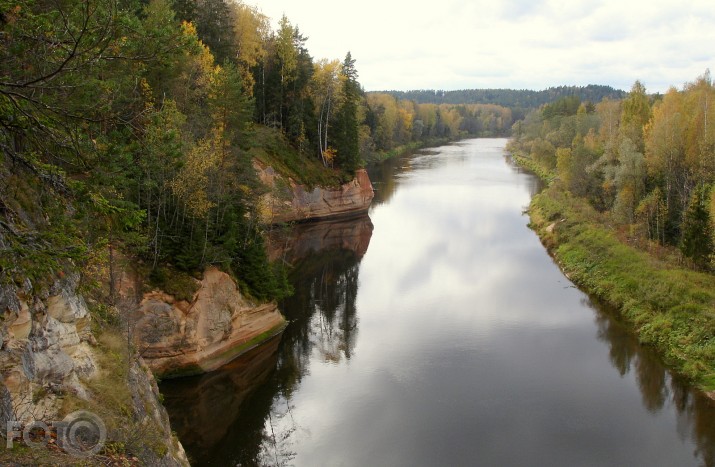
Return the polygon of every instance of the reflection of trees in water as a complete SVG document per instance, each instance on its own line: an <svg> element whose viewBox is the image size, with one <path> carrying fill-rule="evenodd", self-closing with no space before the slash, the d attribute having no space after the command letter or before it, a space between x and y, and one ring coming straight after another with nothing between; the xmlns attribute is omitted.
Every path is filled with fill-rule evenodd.
<svg viewBox="0 0 715 467"><path fill-rule="evenodd" d="M389 202L396 191L398 184L396 175L398 172L410 170L410 162L412 155L405 155L407 156L395 157L387 160L367 167L369 176L375 190L375 194L372 203L373 206Z"/></svg>
<svg viewBox="0 0 715 467"><path fill-rule="evenodd" d="M177 434L192 460L199 465L221 463L227 459L241 458L257 459L257 452L235 452L232 446L226 446L225 440L242 440L245 446L258 445L255 432L242 430L241 425L237 425L236 420L247 420L247 426L257 425L262 422L262 418L251 421L257 409L267 410L270 406L270 397L267 403L255 394L263 383L270 380L278 357L279 339L275 337L265 344L252 350L218 370L199 376L162 382L161 391L164 397L164 403L170 416L172 428Z"/></svg>
<svg viewBox="0 0 715 467"><path fill-rule="evenodd" d="M291 279L296 293L279 305L290 323L283 334L278 349L261 347L235 360L224 369L196 378L162 384L172 422L193 461L199 465L290 465L295 457L294 447L308 434L293 415L292 398L303 376L309 372L310 358L318 354L323 361L337 362L351 358L356 342L358 327L356 302L360 261L368 246L372 230L369 217L296 226L292 233L295 237L279 244L290 245L291 253L306 252L304 258L295 260ZM316 253L312 247L324 248Z"/></svg>
<svg viewBox="0 0 715 467"><path fill-rule="evenodd" d="M511 155L505 155L504 159L508 166L513 170L518 173L523 173L532 175L529 180L529 191L530 197L534 197L534 196L542 191L546 186L543 180L528 170L523 168L517 164L514 160Z"/></svg>
<svg viewBox="0 0 715 467"><path fill-rule="evenodd" d="M293 417L290 401L282 397L278 397L274 402L265 420L263 431L263 441L260 445L260 451L255 465L265 465L278 466L289 465L296 455L292 448L293 444L292 438L299 427Z"/></svg>
<svg viewBox="0 0 715 467"><path fill-rule="evenodd" d="M315 277L310 289L315 312L311 321L311 342L323 356L326 361L339 362L343 355L349 360L355 344L357 332L357 319L355 305L357 290L358 264L349 265L343 270L339 265L337 271L334 264L330 264L323 268L319 277Z"/></svg>
<svg viewBox="0 0 715 467"><path fill-rule="evenodd" d="M663 365L658 357L652 349L641 346L626 327L596 307L597 311L596 320L598 328L598 339L609 344L610 361L623 377L634 367L636 380L640 390L644 407L654 414L670 403L676 408L678 433L682 439L692 439L697 448L695 453L702 461L704 465L711 466L715 465L715 403L699 391L695 390L678 377L671 374Z"/></svg>
<svg viewBox="0 0 715 467"><path fill-rule="evenodd" d="M296 294L283 302L281 307L291 324L284 333L275 374L269 389L273 395L270 408L264 412L264 421L261 431L260 449L254 461L256 465L288 465L295 455L293 448L307 433L292 415L292 397L302 378L309 370L309 361L316 351L324 361L335 362L351 358L357 337L358 321L356 310L356 303L360 257L353 251L333 249L316 253L300 261L295 267L292 279Z"/></svg>

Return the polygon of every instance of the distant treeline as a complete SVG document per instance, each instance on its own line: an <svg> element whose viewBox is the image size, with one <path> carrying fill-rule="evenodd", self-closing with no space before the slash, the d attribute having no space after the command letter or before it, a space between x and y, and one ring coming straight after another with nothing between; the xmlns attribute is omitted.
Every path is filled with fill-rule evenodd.
<svg viewBox="0 0 715 467"><path fill-rule="evenodd" d="M533 109L568 96L575 96L581 101L599 102L605 98L616 100L626 97L626 92L609 86L597 85L588 85L586 86L567 86L551 87L542 91L505 89L473 89L449 91L437 90L387 91L384 92L397 98L411 100L417 103L446 104L494 104L512 109L515 119L521 119L524 115L523 109Z"/></svg>
<svg viewBox="0 0 715 467"><path fill-rule="evenodd" d="M435 104L425 103L421 104L409 99L397 99L388 93L368 93L364 102L365 108L364 132L361 132L361 152L367 159L374 152L386 152L398 147L415 143L427 144L431 141L464 137L483 137L508 136L514 121L511 110L505 107L491 104Z"/></svg>

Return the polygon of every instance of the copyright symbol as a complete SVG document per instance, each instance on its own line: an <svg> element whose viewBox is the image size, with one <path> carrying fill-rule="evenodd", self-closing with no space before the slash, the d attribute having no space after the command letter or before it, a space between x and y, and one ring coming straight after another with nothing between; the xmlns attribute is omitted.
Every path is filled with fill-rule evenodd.
<svg viewBox="0 0 715 467"><path fill-rule="evenodd" d="M61 440L61 446L68 454L78 457L88 457L97 454L103 447L106 441L107 435L106 426L100 417L91 412L83 410L78 410L67 415L63 420L61 424L61 428L58 432L58 436Z"/></svg>

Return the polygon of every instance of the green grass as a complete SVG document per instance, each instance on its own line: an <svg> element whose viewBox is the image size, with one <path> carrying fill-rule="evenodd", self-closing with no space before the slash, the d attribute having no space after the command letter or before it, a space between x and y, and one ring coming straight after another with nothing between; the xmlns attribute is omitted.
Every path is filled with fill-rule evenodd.
<svg viewBox="0 0 715 467"><path fill-rule="evenodd" d="M715 276L690 270L656 259L648 254L621 242L613 231L600 221L600 215L584 200L573 197L553 185L532 199L530 211L532 226L555 257L568 277L585 290L616 307L625 321L630 324L640 341L656 349L668 365L705 391L715 390Z"/></svg>
<svg viewBox="0 0 715 467"><path fill-rule="evenodd" d="M433 138L423 141L417 141L396 147L388 151L381 151L367 155L366 159L366 163L375 163L384 161L396 157L398 157L409 154L423 148L434 147L441 146L458 140L460 138Z"/></svg>
<svg viewBox="0 0 715 467"><path fill-rule="evenodd" d="M321 161L316 157L301 153L292 146L279 130L270 128L264 126L256 125L252 136L251 148L248 152L250 156L271 167L283 176L291 178L297 182L306 186L310 189L316 186L329 187L336 187L349 180L347 175L338 170L324 167Z"/></svg>
<svg viewBox="0 0 715 467"><path fill-rule="evenodd" d="M521 155L513 154L512 157L516 164L521 167L533 173L537 176L548 185L552 183L556 179L556 174L543 168L542 166L532 159Z"/></svg>

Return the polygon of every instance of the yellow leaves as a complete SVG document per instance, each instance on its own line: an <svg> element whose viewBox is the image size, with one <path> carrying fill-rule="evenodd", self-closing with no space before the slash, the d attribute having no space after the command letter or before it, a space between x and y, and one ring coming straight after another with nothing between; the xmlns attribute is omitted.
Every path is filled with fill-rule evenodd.
<svg viewBox="0 0 715 467"><path fill-rule="evenodd" d="M154 105L154 99L152 89L145 77L142 77L139 83L140 91L144 100L146 110L147 109L151 109Z"/></svg>
<svg viewBox="0 0 715 467"><path fill-rule="evenodd" d="M381 127L389 136L391 138L397 123L398 113L397 101L394 97L388 94L378 93L372 93L367 95L368 106L379 114L380 124Z"/></svg>
<svg viewBox="0 0 715 467"><path fill-rule="evenodd" d="M182 21L181 26L182 35L183 35L187 37L198 37L198 35L196 27L192 22Z"/></svg>
<svg viewBox="0 0 715 467"><path fill-rule="evenodd" d="M238 59L242 61L249 67L256 65L265 54L263 42L269 36L270 30L269 18L259 11L257 7L241 3L233 4L235 7L235 18L233 27L238 53Z"/></svg>
<svg viewBox="0 0 715 467"><path fill-rule="evenodd" d="M237 62L245 90L251 96L255 80L250 70L266 56L265 44L270 32L269 18L260 12L257 7L240 3L232 3L234 20L233 28Z"/></svg>
<svg viewBox="0 0 715 467"><path fill-rule="evenodd" d="M208 89L211 83L212 78L216 71L217 67L214 63L214 58L209 49L209 48L202 43L200 43L200 51L198 55L193 58L193 65L190 70L198 87Z"/></svg>
<svg viewBox="0 0 715 467"><path fill-rule="evenodd" d="M335 89L339 83L339 78L341 65L339 60L333 60L321 59L314 63L314 71L313 80L316 86L324 90L331 88Z"/></svg>
<svg viewBox="0 0 715 467"><path fill-rule="evenodd" d="M327 166L332 166L335 159L337 155L337 151L333 148L332 147L328 147L324 152L323 150L323 157L325 161Z"/></svg>
<svg viewBox="0 0 715 467"><path fill-rule="evenodd" d="M222 129L218 128L209 138L201 140L191 148L186 156L185 164L176 176L169 183L171 190L187 207L193 216L200 218L205 218L209 211L215 204L209 198L210 179L213 171L218 168L221 157Z"/></svg>
<svg viewBox="0 0 715 467"><path fill-rule="evenodd" d="M409 137L409 133L411 133L412 129L412 124L414 117L413 109L408 109L401 105L398 111L398 115L400 120L400 124Z"/></svg>
<svg viewBox="0 0 715 467"><path fill-rule="evenodd" d="M594 128L590 128L588 133L584 138L584 147L588 150L594 153L596 152L600 146L600 142Z"/></svg>
<svg viewBox="0 0 715 467"><path fill-rule="evenodd" d="M203 75L210 76L214 66L214 58L209 49L198 37L196 26L192 23L183 21L181 25L181 30L183 38L188 42L188 46L186 52L189 57L191 62L189 67L195 76Z"/></svg>
<svg viewBox="0 0 715 467"><path fill-rule="evenodd" d="M572 157L572 153L570 148L558 148L556 151L556 160L557 171L561 180L565 186L569 186L571 181Z"/></svg>

